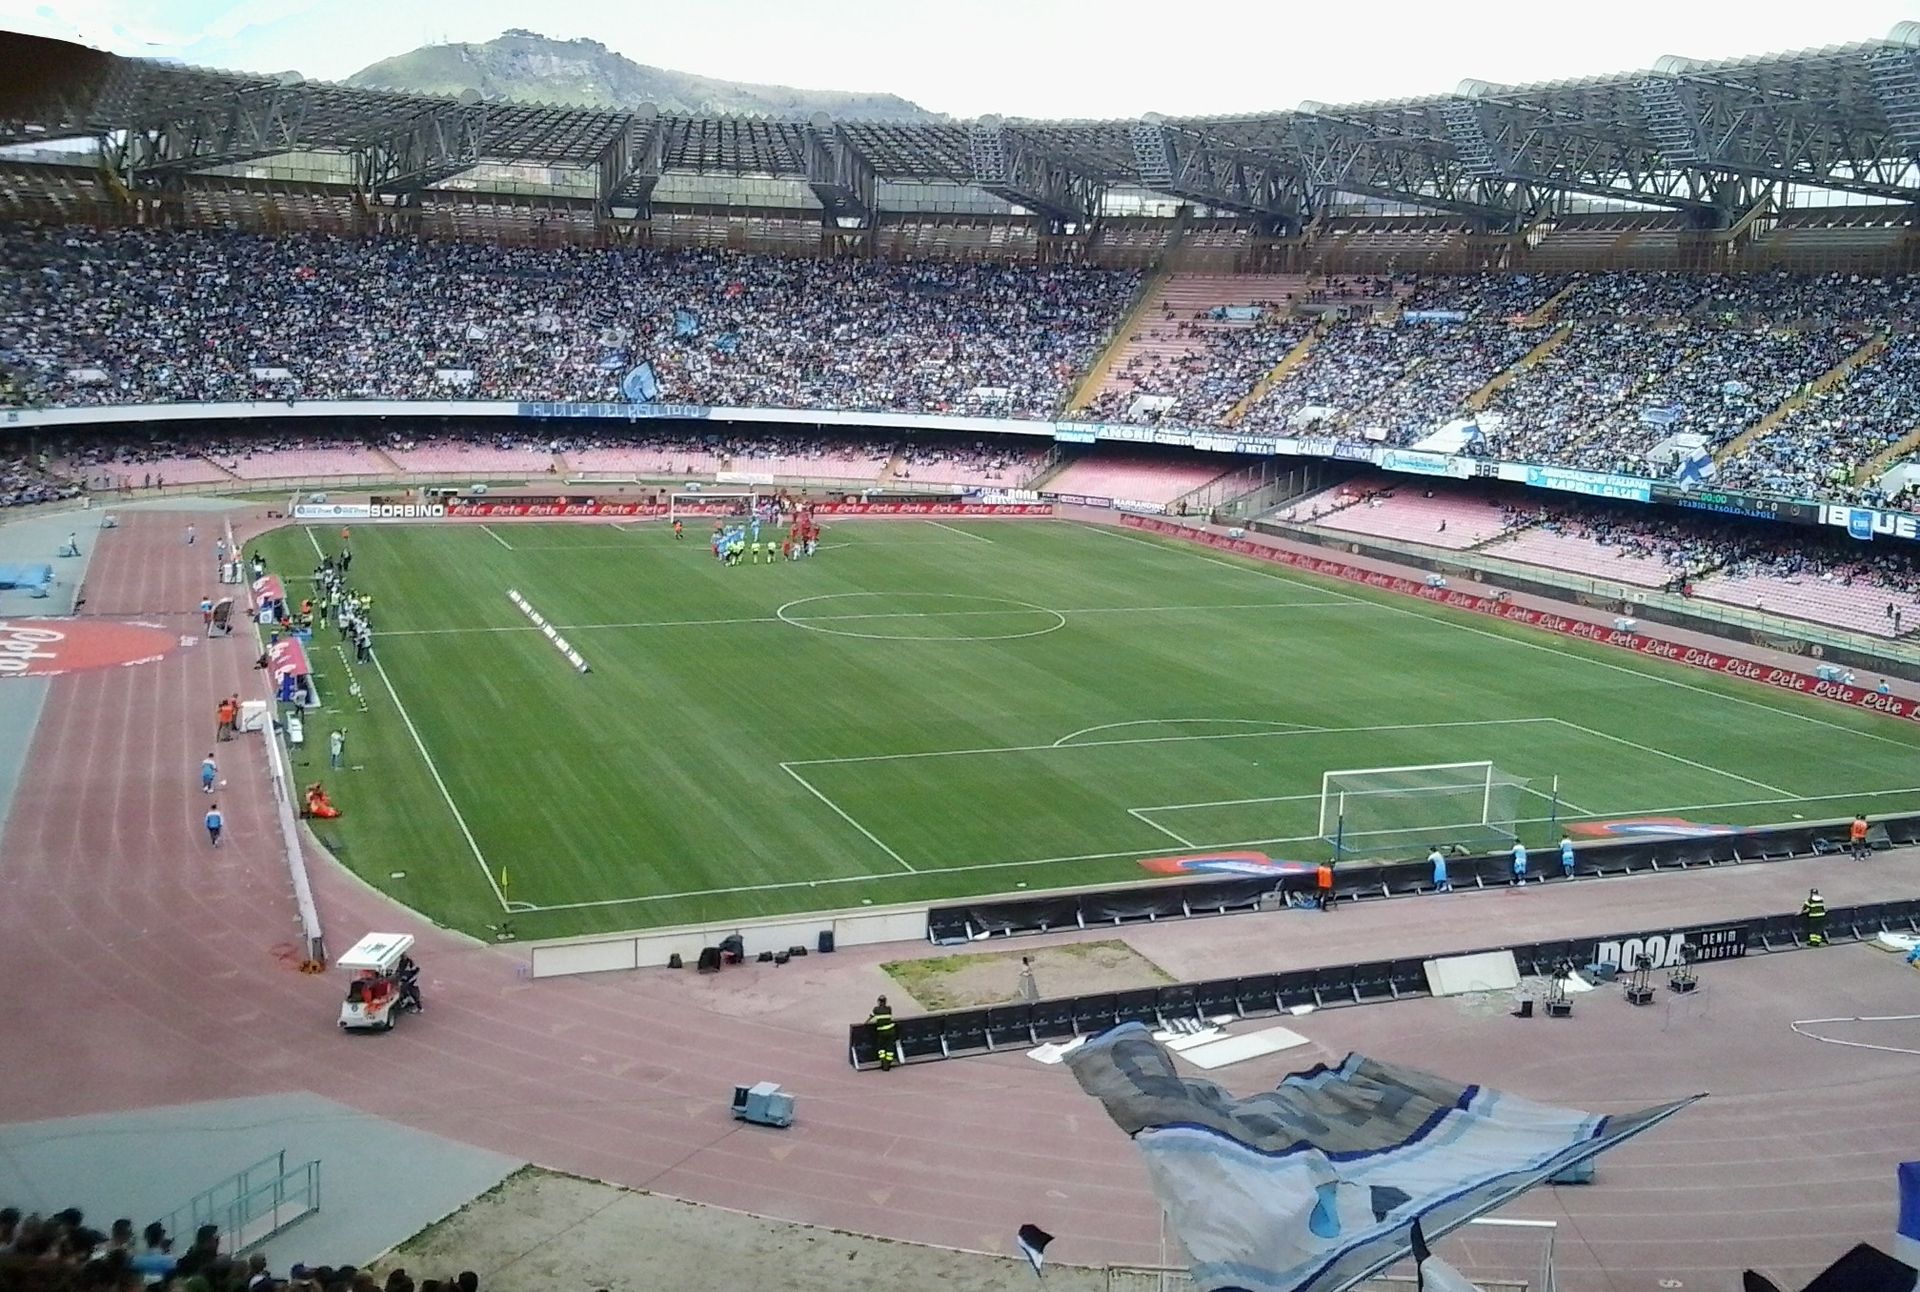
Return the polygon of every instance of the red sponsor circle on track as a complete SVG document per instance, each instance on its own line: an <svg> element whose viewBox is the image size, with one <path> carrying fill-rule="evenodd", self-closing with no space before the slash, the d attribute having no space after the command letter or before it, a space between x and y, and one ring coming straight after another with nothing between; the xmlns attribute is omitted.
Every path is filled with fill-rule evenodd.
<svg viewBox="0 0 1920 1292"><path fill-rule="evenodd" d="M170 653L177 643L177 634L151 625L68 619L0 619L0 678L41 677L156 661Z"/></svg>

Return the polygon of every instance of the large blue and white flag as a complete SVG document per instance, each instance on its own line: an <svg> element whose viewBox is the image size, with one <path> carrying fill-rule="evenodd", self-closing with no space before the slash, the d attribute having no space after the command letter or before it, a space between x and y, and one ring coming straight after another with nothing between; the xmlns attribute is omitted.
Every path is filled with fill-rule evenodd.
<svg viewBox="0 0 1920 1292"><path fill-rule="evenodd" d="M1717 466L1708 450L1704 446L1689 451L1679 458L1674 478L1676 483L1684 489L1704 484L1717 473Z"/></svg>
<svg viewBox="0 0 1920 1292"><path fill-rule="evenodd" d="M1897 1169L1899 1196L1899 1213L1892 1255L1908 1265L1920 1270L1920 1161L1901 1163Z"/></svg>
<svg viewBox="0 0 1920 1292"><path fill-rule="evenodd" d="M621 392L630 403L652 403L658 400L660 389L657 378L650 363L641 363L630 370L622 380Z"/></svg>
<svg viewBox="0 0 1920 1292"><path fill-rule="evenodd" d="M1192 1276L1201 1292L1338 1292L1408 1256L1413 1220L1433 1239L1503 1204L1566 1169L1666 1119L1691 1099L1612 1117L1540 1104L1509 1094L1350 1054L1339 1066L1290 1075L1274 1090L1239 1100L1210 1081L1181 1078L1170 1055L1141 1023L1112 1029L1067 1055L1066 1062L1080 1084L1136 1142L1152 1185L1191 1261Z"/></svg>

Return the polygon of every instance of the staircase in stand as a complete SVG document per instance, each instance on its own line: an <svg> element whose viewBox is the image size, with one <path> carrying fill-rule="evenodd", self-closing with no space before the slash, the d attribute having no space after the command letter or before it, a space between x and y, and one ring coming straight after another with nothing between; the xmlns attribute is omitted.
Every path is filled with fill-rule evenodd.
<svg viewBox="0 0 1920 1292"><path fill-rule="evenodd" d="M1869 484L1880 474L1899 460L1920 450L1920 426L1916 428L1894 444L1872 457L1857 470L1854 477L1854 484Z"/></svg>
<svg viewBox="0 0 1920 1292"><path fill-rule="evenodd" d="M1888 347L1885 336L1876 335L1844 357L1825 373L1808 385L1787 398L1758 422L1735 437L1713 456L1717 464L1734 460L1750 445L1768 435L1815 397L1836 387L1861 365L1870 361Z"/></svg>
<svg viewBox="0 0 1920 1292"><path fill-rule="evenodd" d="M1580 283L1576 281L1566 285L1519 321L1518 326L1529 327L1543 326L1549 322L1560 304L1578 289Z"/></svg>
<svg viewBox="0 0 1920 1292"><path fill-rule="evenodd" d="M1067 414L1076 413L1093 401L1124 354L1131 350L1139 332L1161 307L1161 300L1173 275L1165 267L1155 269L1143 285L1138 299L1117 327L1106 345L1083 375L1066 404Z"/></svg>
<svg viewBox="0 0 1920 1292"><path fill-rule="evenodd" d="M1476 412L1484 409L1496 394L1565 343L1572 334L1573 324L1563 322L1519 359L1491 379L1467 398L1465 404L1468 409Z"/></svg>
<svg viewBox="0 0 1920 1292"><path fill-rule="evenodd" d="M1304 337L1271 369L1256 382L1250 391L1229 410L1223 419L1226 425L1236 425L1251 407L1263 399L1272 388L1303 364L1324 337L1328 325L1323 322L1315 327Z"/></svg>

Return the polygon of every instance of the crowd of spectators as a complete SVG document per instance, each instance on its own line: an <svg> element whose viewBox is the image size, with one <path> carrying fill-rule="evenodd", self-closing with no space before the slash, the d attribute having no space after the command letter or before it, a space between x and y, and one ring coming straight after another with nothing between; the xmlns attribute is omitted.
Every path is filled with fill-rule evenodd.
<svg viewBox="0 0 1920 1292"><path fill-rule="evenodd" d="M78 482L54 474L32 454L0 455L0 507L22 506L54 502L77 496L83 491Z"/></svg>
<svg viewBox="0 0 1920 1292"><path fill-rule="evenodd" d="M1492 273L1410 279L1411 289L1401 302L1407 311L1457 311L1473 318L1517 320L1533 313L1573 281L1569 276Z"/></svg>
<svg viewBox="0 0 1920 1292"><path fill-rule="evenodd" d="M251 441L228 434L194 437L97 432L47 437L34 454L0 457L0 507L52 502L89 492L100 495L166 489L171 484L236 484L270 478L256 464L295 453L357 453L366 455L364 475L394 474L432 450L442 450L449 470L473 455L516 454L523 469L551 477L572 466L567 455L634 454L649 459L645 470L697 477L723 470L807 475L809 463L838 478L880 480L897 458L894 480L1023 487L1046 462L1045 444L953 437L893 437L801 430L757 433L661 431L638 425L632 430L583 432L565 422L533 432L451 419L431 430L291 434L268 432ZM186 480L192 467L211 464L221 469L209 476ZM370 455L374 450L390 455L386 462Z"/></svg>
<svg viewBox="0 0 1920 1292"><path fill-rule="evenodd" d="M587 401L619 399L622 377L638 362L651 362L661 402L875 410L958 411L1036 418L1050 417L1120 319L1139 286L1135 273L1080 267L816 260L709 252L509 247L450 242L261 236L220 231L91 230L12 226L0 252L0 354L28 403L74 404L282 399L460 398Z"/></svg>
<svg viewBox="0 0 1920 1292"><path fill-rule="evenodd" d="M661 403L941 412L1049 420L1118 324L1140 285L1136 274L1094 268L787 258L706 251L507 247L454 242L253 235L222 231L90 230L17 225L0 248L0 400L49 404L289 399L452 398L619 402L628 372L648 363ZM1323 431L1407 446L1468 414L1466 399L1547 333L1513 323L1536 313L1571 335L1494 395L1477 451L1500 457L1665 477L1682 461L1670 436L1696 436L1711 453L1727 447L1877 333L1891 336L1890 347L1724 462L1723 486L1871 502L1887 500L1872 481L1854 482L1861 464L1920 429L1920 354L1906 330L1920 324L1920 275L1603 273L1484 274L1317 280L1252 324L1205 317L1180 322L1173 354L1139 360L1081 413L1088 418L1215 428L1310 328L1319 303L1397 303L1376 318L1327 319L1312 355L1250 407L1233 429L1246 432ZM198 445L194 455L253 477L247 456L335 444L325 433ZM0 497L30 502L69 487L16 461L7 465ZM161 440L87 465L132 486L135 464L167 460ZM1416 321L1427 310L1466 316L1462 323Z"/></svg>
<svg viewBox="0 0 1920 1292"><path fill-rule="evenodd" d="M381 1278L347 1264L339 1267L294 1265L283 1275L276 1275L259 1253L243 1256L222 1253L219 1226L203 1224L185 1250L176 1250L175 1240L158 1221L147 1225L137 1234L132 1219L116 1219L105 1232L86 1226L84 1212L72 1207L50 1215L24 1215L15 1207L0 1208L0 1287L15 1292L233 1292L478 1292L479 1278L472 1272L417 1281L400 1268Z"/></svg>
<svg viewBox="0 0 1920 1292"><path fill-rule="evenodd" d="M1176 334L1190 348L1173 355L1149 353L1134 357L1118 371L1128 385L1110 385L1075 415L1081 419L1105 422L1165 423L1182 426L1215 426L1310 332L1310 322L1268 316L1249 324L1233 325L1193 320L1179 323ZM1135 406L1142 396L1157 397Z"/></svg>
<svg viewBox="0 0 1920 1292"><path fill-rule="evenodd" d="M1684 513L1668 514L1597 501L1557 499L1547 504L1516 500L1503 504L1513 530L1537 527L1556 534L1583 539L1620 554L1656 560L1674 570L1675 586L1743 558L1755 543L1758 532L1751 523L1719 520L1709 515Z"/></svg>
<svg viewBox="0 0 1920 1292"><path fill-rule="evenodd" d="M1773 434L1759 438L1721 465L1715 480L1716 486L1803 497L1816 497L1876 505L1896 500L1870 481L1854 483L1859 468L1920 427L1920 335L1909 333L1894 337L1886 348L1831 389L1814 395Z"/></svg>

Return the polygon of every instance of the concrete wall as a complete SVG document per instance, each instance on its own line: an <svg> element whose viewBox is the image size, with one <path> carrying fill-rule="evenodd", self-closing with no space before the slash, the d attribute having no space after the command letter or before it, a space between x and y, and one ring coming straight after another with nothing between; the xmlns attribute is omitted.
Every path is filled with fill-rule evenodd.
<svg viewBox="0 0 1920 1292"><path fill-rule="evenodd" d="M749 959L764 951L783 951L795 946L816 949L820 932L832 931L837 948L925 939L928 907L910 906L830 912L782 918L761 923L712 924L574 938L527 944L532 978L540 978L666 966L671 955L678 953L689 966L696 962L701 950L736 932L742 936Z"/></svg>

